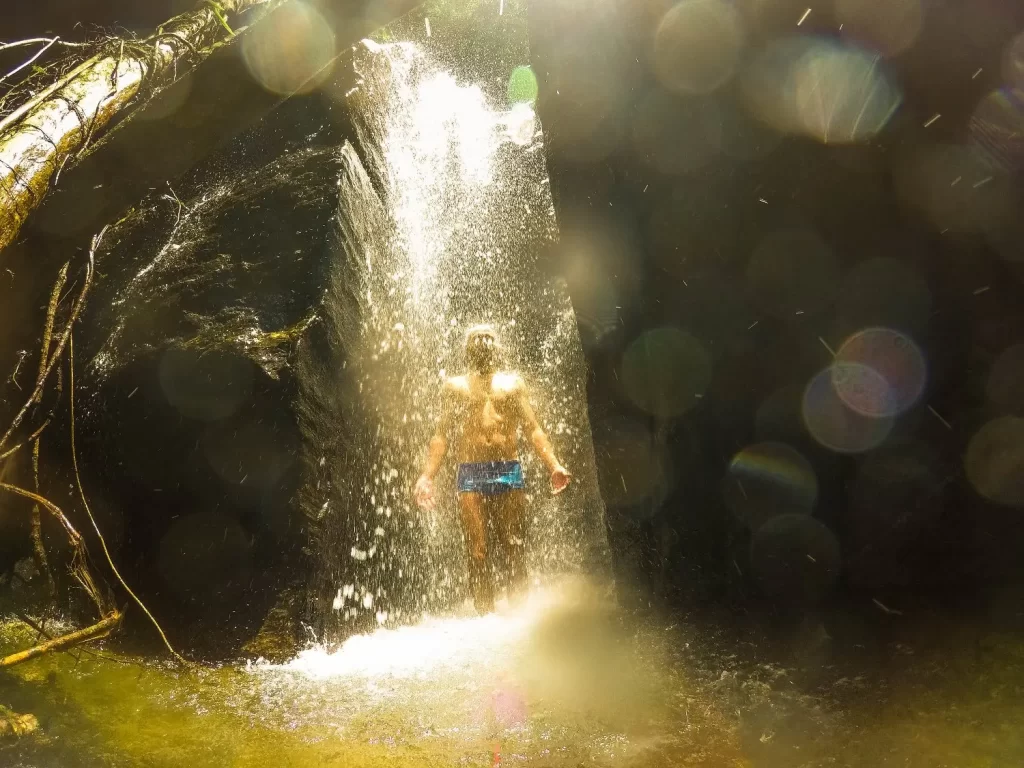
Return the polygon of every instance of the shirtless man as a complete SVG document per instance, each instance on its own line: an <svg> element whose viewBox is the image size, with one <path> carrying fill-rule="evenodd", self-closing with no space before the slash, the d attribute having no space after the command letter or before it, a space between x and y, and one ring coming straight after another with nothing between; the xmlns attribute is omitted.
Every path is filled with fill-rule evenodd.
<svg viewBox="0 0 1024 768"><path fill-rule="evenodd" d="M469 328L466 339L467 374L448 378L444 386L440 423L430 443L424 470L414 486L414 498L421 509L432 510L435 506L434 480L451 443L459 462L457 481L461 522L468 548L471 589L476 609L482 614L494 610L494 587L488 555L487 527L489 519L506 554L510 597L519 596L526 588L524 475L518 457L518 430L527 435L550 473L551 492L558 494L568 486L571 474L559 462L531 407L524 382L517 373L497 371L498 343L494 329L486 324Z"/></svg>

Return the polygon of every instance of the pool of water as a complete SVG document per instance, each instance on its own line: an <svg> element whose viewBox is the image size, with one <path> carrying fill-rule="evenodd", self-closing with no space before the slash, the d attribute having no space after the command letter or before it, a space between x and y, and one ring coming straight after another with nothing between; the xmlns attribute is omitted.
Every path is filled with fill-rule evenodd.
<svg viewBox="0 0 1024 768"><path fill-rule="evenodd" d="M962 768L1016 766L1024 761L1024 645L1005 636L923 631L915 639L895 633L883 644L839 647L820 623L811 622L767 640L756 632L730 634L628 614L580 583L538 589L525 604L481 618L464 612L353 638L334 648L313 645L284 665L255 662L183 670L117 653L114 642L92 654L45 656L0 676L0 701L39 718L40 728L31 736L0 742L0 764L7 766L191 766L429 766L521 764L545 766L909 766Z"/></svg>

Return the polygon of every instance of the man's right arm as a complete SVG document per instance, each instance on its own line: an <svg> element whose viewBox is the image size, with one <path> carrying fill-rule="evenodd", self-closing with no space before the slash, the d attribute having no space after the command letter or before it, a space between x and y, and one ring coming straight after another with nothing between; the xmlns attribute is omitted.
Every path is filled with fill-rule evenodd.
<svg viewBox="0 0 1024 768"><path fill-rule="evenodd" d="M421 474L431 480L435 477L447 452L448 442L446 438L440 430L429 440L427 459Z"/></svg>
<svg viewBox="0 0 1024 768"><path fill-rule="evenodd" d="M442 393L441 413L435 433L428 444L428 455L421 474L414 487L414 496L418 506L429 510L434 508L435 502L433 495L433 481L441 466L447 451L453 419L454 405L453 385L447 380Z"/></svg>

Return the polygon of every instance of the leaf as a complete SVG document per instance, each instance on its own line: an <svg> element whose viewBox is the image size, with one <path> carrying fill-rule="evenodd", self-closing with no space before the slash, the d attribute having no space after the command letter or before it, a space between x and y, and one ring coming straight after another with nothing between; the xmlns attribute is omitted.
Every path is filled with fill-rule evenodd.
<svg viewBox="0 0 1024 768"><path fill-rule="evenodd" d="M234 36L235 33L227 22L223 7L215 0L205 0L206 4L210 6L218 20L228 33L230 35Z"/></svg>

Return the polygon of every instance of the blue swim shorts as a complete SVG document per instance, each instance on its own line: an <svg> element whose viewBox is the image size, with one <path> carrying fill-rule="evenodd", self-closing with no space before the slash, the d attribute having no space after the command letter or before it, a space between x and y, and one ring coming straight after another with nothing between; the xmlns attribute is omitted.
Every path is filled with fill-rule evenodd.
<svg viewBox="0 0 1024 768"><path fill-rule="evenodd" d="M457 477L458 489L459 493L472 492L480 493L486 496L496 495L515 490L521 490L525 488L525 481L520 461L493 461L491 462L463 463L459 465Z"/></svg>

